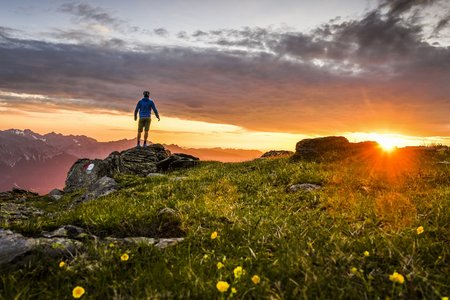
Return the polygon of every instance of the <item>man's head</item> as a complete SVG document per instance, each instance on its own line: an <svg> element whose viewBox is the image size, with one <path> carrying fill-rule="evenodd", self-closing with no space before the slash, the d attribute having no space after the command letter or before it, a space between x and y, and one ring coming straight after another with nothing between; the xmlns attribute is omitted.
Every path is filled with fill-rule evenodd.
<svg viewBox="0 0 450 300"><path fill-rule="evenodd" d="M150 93L149 91L144 91L143 93L144 97L149 97Z"/></svg>

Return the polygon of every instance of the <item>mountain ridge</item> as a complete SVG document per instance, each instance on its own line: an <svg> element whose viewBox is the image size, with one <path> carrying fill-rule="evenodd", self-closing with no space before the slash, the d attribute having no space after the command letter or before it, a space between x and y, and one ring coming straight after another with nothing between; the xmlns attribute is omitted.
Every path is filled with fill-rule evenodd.
<svg viewBox="0 0 450 300"><path fill-rule="evenodd" d="M52 189L63 187L67 172L71 165L79 158L104 159L112 152L125 150L135 146L135 139L123 139L115 141L100 142L93 138L83 135L64 135L60 133L53 132L45 134L40 134L28 129L9 129L0 131L0 191L5 191L15 187L25 188L40 193L46 193ZM255 150L212 148L186 148L173 144L163 146L173 153L184 153L196 156L203 160L214 160L224 162L239 162L253 159L261 156L262 152ZM35 178L30 177L33 173Z"/></svg>

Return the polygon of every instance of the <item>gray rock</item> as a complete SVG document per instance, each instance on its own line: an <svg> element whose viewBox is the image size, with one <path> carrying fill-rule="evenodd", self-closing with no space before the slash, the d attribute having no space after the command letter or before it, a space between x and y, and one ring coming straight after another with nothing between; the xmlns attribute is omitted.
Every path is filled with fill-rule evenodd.
<svg viewBox="0 0 450 300"><path fill-rule="evenodd" d="M105 176L95 182L92 186L88 187L88 190L81 198L82 201L86 201L96 199L100 197L105 196L116 191L117 191L117 182L112 178Z"/></svg>
<svg viewBox="0 0 450 300"><path fill-rule="evenodd" d="M275 158L284 157L288 157L294 154L294 152L285 150L273 150L266 152L260 157L263 158Z"/></svg>
<svg viewBox="0 0 450 300"><path fill-rule="evenodd" d="M179 169L188 168L196 166L199 162L198 158L191 155L179 153L176 153L165 159L161 161L160 161L156 164L158 169L158 170L165 171L175 170Z"/></svg>
<svg viewBox="0 0 450 300"><path fill-rule="evenodd" d="M13 232L9 230L0 229L0 265L6 264L12 261L16 258L30 251L33 245L28 240L28 239L19 234Z"/></svg>
<svg viewBox="0 0 450 300"><path fill-rule="evenodd" d="M294 159L300 159L318 161L342 159L354 155L365 153L365 155L372 155L373 153L377 153L378 144L375 142L370 142L351 143L344 137L328 136L330 137L325 137L301 140L296 145L296 151L292 157Z"/></svg>
<svg viewBox="0 0 450 300"><path fill-rule="evenodd" d="M54 189L48 193L48 196L53 199L55 200L59 200L63 197L64 193L62 190L56 189Z"/></svg>
<svg viewBox="0 0 450 300"><path fill-rule="evenodd" d="M321 186L316 184L308 183L303 183L301 184L295 184L288 187L287 191L290 192L296 192L300 190L311 192L317 190L321 188Z"/></svg>
<svg viewBox="0 0 450 300"><path fill-rule="evenodd" d="M105 176L112 177L114 173L114 166L104 161L97 159L93 160L87 159L79 159L71 168L68 173L65 185L64 192L72 192L76 190L85 189L91 186L95 183L101 178Z"/></svg>
<svg viewBox="0 0 450 300"><path fill-rule="evenodd" d="M150 173L146 176L149 177L164 177L167 175L160 173Z"/></svg>
<svg viewBox="0 0 450 300"><path fill-rule="evenodd" d="M159 249L164 249L170 246L173 246L183 241L185 239L183 238L159 238L159 239L144 237L132 237L120 238L108 237L103 240L108 243L123 244L132 244L148 246L152 246L152 245L158 248Z"/></svg>
<svg viewBox="0 0 450 300"><path fill-rule="evenodd" d="M11 201L16 202L25 202L28 200L39 197L40 196L36 193L18 188L13 188L12 190L5 192L0 192L0 201L4 201L11 202Z"/></svg>
<svg viewBox="0 0 450 300"><path fill-rule="evenodd" d="M120 152L113 152L104 160L95 160L83 159L79 160L71 167L66 180L65 192L69 192L81 189L90 189L101 178L106 176L111 178L118 174L128 174L142 176L144 177L157 172L192 167L198 164L198 158L190 155L177 153L173 155L160 144L153 144L146 147L133 148Z"/></svg>
<svg viewBox="0 0 450 300"><path fill-rule="evenodd" d="M73 238L71 239L80 237L80 235L85 233L84 229L81 228L76 226L70 225L65 225L51 232L44 232L43 231L42 236L46 238L62 237Z"/></svg>
<svg viewBox="0 0 450 300"><path fill-rule="evenodd" d="M11 222L19 220L26 220L37 216L41 216L45 213L43 211L27 204L23 204L11 202L6 202L4 203L0 203L0 220L4 220L8 222Z"/></svg>

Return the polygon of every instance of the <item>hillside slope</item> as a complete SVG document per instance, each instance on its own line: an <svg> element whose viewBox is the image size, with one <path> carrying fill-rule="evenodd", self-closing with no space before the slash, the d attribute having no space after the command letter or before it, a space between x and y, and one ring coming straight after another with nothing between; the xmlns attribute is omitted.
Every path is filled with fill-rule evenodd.
<svg viewBox="0 0 450 300"><path fill-rule="evenodd" d="M264 159L232 164L208 162L192 169L170 173L163 176L140 178L132 176L119 177L120 190L103 198L71 206L73 195L67 195L58 202L42 199L28 203L48 212L34 219L2 225L28 236L66 224L77 225L102 238L132 236L171 237L175 231L186 239L176 245L162 250L146 245L100 244L94 239L83 240L85 251L72 257L41 257L33 259L19 268L12 268L0 275L1 299L11 299L20 294L24 300L38 296L43 299L68 299L76 286L84 287L86 299L149 299L170 298L213 299L235 298L266 299L376 299L389 297L393 299L439 299L450 294L449 266L450 182L450 166L436 163L449 157L423 156L405 152L394 154L381 154L367 158L354 157L344 160L318 163L286 159ZM170 219L161 219L159 211L170 207ZM64 261L66 266L58 267L60 261Z"/></svg>

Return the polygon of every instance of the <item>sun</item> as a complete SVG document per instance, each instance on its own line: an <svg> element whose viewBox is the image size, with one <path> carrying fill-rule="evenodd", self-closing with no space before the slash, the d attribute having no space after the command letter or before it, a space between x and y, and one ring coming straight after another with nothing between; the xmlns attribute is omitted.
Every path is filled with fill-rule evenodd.
<svg viewBox="0 0 450 300"><path fill-rule="evenodd" d="M399 145L401 145L403 141L399 138L394 136L395 135L381 134L374 134L374 139L380 146L383 150L387 152L391 152L396 149Z"/></svg>
<svg viewBox="0 0 450 300"><path fill-rule="evenodd" d="M390 152L394 150L397 146L396 140L394 138L384 137L379 137L376 141L384 151Z"/></svg>

